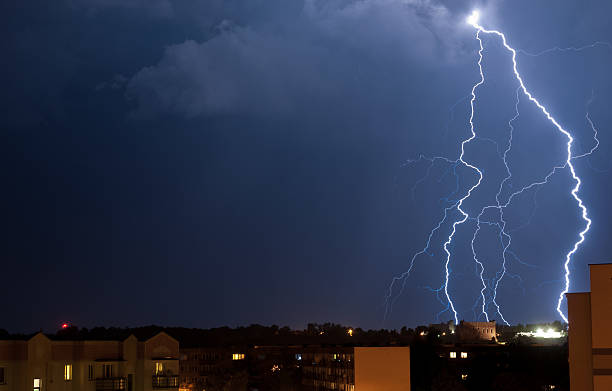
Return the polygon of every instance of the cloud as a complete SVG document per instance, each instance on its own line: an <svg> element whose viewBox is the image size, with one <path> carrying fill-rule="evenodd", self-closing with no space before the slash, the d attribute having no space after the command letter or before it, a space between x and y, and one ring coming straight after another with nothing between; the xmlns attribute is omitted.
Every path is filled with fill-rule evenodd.
<svg viewBox="0 0 612 391"><path fill-rule="evenodd" d="M225 19L215 27L216 35L202 42L190 40L167 47L160 61L156 64L142 69L133 76L128 84L126 95L136 103L135 116L148 117L161 113L169 113L188 118L203 116L234 114L281 115L315 102L322 105L351 97L372 83L370 77L376 77L378 85L394 85L394 80L406 78L401 73L416 68L433 68L453 61L461 52L460 37L457 33L461 28L446 7L428 0L390 0L328 1L306 0L300 14L272 27L262 25L237 24Z"/></svg>
<svg viewBox="0 0 612 391"><path fill-rule="evenodd" d="M99 91L107 89L116 90L122 89L126 83L129 79L123 75L119 74L115 74L112 79L108 81L104 81L97 84L94 89L95 91Z"/></svg>

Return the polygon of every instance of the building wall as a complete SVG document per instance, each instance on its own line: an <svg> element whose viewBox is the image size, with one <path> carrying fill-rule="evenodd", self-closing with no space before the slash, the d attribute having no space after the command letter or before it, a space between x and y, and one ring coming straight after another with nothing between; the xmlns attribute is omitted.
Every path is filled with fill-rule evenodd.
<svg viewBox="0 0 612 391"><path fill-rule="evenodd" d="M496 337L496 321L486 322L464 322L462 321L459 326L458 330L460 339L470 339L475 336L477 339L489 341Z"/></svg>
<svg viewBox="0 0 612 391"><path fill-rule="evenodd" d="M354 352L355 362L355 391L410 391L410 347L356 347Z"/></svg>
<svg viewBox="0 0 612 391"><path fill-rule="evenodd" d="M593 348L612 348L612 318L612 264L603 264L599 265L590 265L591 303L591 315L593 324L592 337Z"/></svg>
<svg viewBox="0 0 612 391"><path fill-rule="evenodd" d="M612 391L612 327L612 264L596 264L590 266L591 293L567 293L568 304L569 336L570 387L572 391Z"/></svg>
<svg viewBox="0 0 612 391"><path fill-rule="evenodd" d="M568 306L568 314L570 327L568 331L569 345L570 381L570 390L576 390L593 391L593 374L591 328L591 308L590 293L573 293L567 294Z"/></svg>
<svg viewBox="0 0 612 391"><path fill-rule="evenodd" d="M607 391L612 390L612 282L612 264L596 264L590 266L590 276L591 292L590 296L591 304L592 336L594 388L595 391Z"/></svg>

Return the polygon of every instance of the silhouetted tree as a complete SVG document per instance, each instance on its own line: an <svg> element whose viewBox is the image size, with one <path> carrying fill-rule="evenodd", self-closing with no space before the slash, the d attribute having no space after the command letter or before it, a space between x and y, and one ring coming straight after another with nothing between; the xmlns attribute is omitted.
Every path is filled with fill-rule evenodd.
<svg viewBox="0 0 612 391"><path fill-rule="evenodd" d="M467 391L467 390L458 375L454 374L447 370L443 369L433 378L431 390L434 391Z"/></svg>

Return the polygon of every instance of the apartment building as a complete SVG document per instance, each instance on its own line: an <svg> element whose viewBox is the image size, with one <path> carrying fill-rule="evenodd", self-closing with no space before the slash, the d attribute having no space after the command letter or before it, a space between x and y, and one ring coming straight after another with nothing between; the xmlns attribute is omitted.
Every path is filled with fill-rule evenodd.
<svg viewBox="0 0 612 391"><path fill-rule="evenodd" d="M569 331L568 335L569 345L570 387L571 391L608 391L612 389L612 264L589 264L591 292L566 294L568 305Z"/></svg>
<svg viewBox="0 0 612 391"><path fill-rule="evenodd" d="M262 346L223 348L195 348L181 349L181 390L200 391L207 389L207 384L221 380L235 383L242 382L241 389L278 389L284 391L410 391L410 347L362 347L297 345L299 346Z"/></svg>
<svg viewBox="0 0 612 391"><path fill-rule="evenodd" d="M410 347L327 347L325 348L307 348L302 355L303 366L302 383L304 391L375 391L379 390L396 391L410 391Z"/></svg>
<svg viewBox="0 0 612 391"><path fill-rule="evenodd" d="M133 334L123 340L58 340L40 332L27 340L8 340L0 341L0 391L20 391L24 390L45 391L125 391L178 390L179 352L179 345L177 340L162 332L144 340L140 340Z"/></svg>

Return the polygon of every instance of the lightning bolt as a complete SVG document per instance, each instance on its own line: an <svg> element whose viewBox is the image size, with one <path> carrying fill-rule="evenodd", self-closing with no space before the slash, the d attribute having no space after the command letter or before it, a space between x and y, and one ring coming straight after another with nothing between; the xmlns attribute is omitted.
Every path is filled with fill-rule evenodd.
<svg viewBox="0 0 612 391"><path fill-rule="evenodd" d="M443 291L447 301L447 308L440 313L442 313L450 309L453 313L455 321L458 324L458 316L453 302L448 291L448 283L450 276L450 260L451 254L448 248L455 234L457 225L464 223L470 217L461 208L464 201L470 196L472 191L479 186L482 180L483 176L482 172L476 167L468 163L463 159L465 154L465 145L477 137L474 128L473 120L474 116L474 103L476 99L475 89L484 82L484 75L481 68L481 80L472 89L470 102L471 112L469 121L471 136L461 142L461 152L457 161L442 157L436 157L429 159L431 163L424 177L418 180L413 189L414 195L414 188L428 176L433 163L437 160L442 160L455 165L460 163L474 170L478 175L478 180L476 184L472 185L466 194L460 199L444 209L444 214L442 218L430 232L425 247L421 250L413 255L410 262L409 267L405 272L393 278L388 289L388 292L385 298L386 304L384 319L391 312L393 304L402 293L406 283L407 278L410 274L414 266L416 259L421 255L426 254L431 245L431 240L433 236L441 227L447 219L450 211L456 208L463 216L461 220L453 222L452 227L452 231L443 247L446 254L445 269L445 282L441 288L435 289L429 288L430 291L435 292L439 300L439 292ZM402 280L402 285L398 294L394 299L393 294L394 285ZM484 48L481 43L479 64L482 60L482 52ZM464 99L462 99L454 104L453 108ZM424 158L422 155L419 160ZM415 161L409 161L410 164Z"/></svg>
<svg viewBox="0 0 612 391"><path fill-rule="evenodd" d="M448 248L452 241L457 230L457 226L462 224L468 219L469 215L461 208L465 200L469 198L474 190L481 184L483 177L483 173L475 166L469 163L464 160L465 152L465 145L477 137L474 128L474 104L476 100L476 89L483 84L485 80L482 68L483 53L484 49L482 42L479 37L480 31L479 29L477 36L480 45L479 52L479 58L478 63L480 76L480 80L473 86L471 91L469 124L471 136L461 142L461 152L458 160L466 166L475 171L478 175L478 179L476 183L470 187L465 196L458 201L457 206L457 210L462 214L463 218L452 223L452 229L447 241L443 243L443 248L446 253L445 270L445 276L444 291L449 304L454 316L455 323L458 324L458 315L453 302L448 292L448 286L450 275L450 268L449 268L451 253ZM481 264L482 268L481 277L485 267Z"/></svg>
<svg viewBox="0 0 612 391"><path fill-rule="evenodd" d="M543 50L537 53L533 53L520 49L516 49L517 53L520 53L529 56L534 57L538 57L545 54L553 52L568 52L566 51L580 52L587 49L591 49L599 47L607 47L608 49L612 49L612 43L605 41L596 41L596 42L586 45L578 47L568 47L562 48L558 46L551 48Z"/></svg>
<svg viewBox="0 0 612 391"><path fill-rule="evenodd" d="M543 104L539 102L527 88L521 75L518 70L517 53L535 57L554 51L579 51L604 45L612 50L612 44L600 41L581 47L555 48L547 49L535 54L513 48L508 44L506 36L500 31L486 29L479 24L479 11L474 11L467 19L467 23L476 29L475 35L479 45L477 62L480 78L472 87L471 94L456 102L451 108L451 115L458 104L470 96L469 137L461 141L460 156L455 160L442 157L427 158L421 155L418 160L408 161L408 164L426 160L430 163L424 176L417 181L412 188L413 198L417 186L428 178L436 161L443 161L451 166L457 183L455 191L443 200L447 202L443 215L428 235L425 247L413 255L407 271L392 279L386 297L385 320L394 303L404 290L407 279L413 269L417 258L425 254L431 256L432 238L449 219L449 213L455 209L462 215L459 219L452 222L451 231L442 246L446 255L444 261L444 280L440 288L425 287L436 294L438 301L447 307L437 314L437 320L442 313L450 310L458 324L458 313L449 291L449 283L451 272L451 251L449 247L453 243L458 227L469 220L476 223L471 242L471 249L477 277L481 280L480 294L472 308L476 316L476 307L480 307L480 313L489 321L488 308L491 304L503 322L508 324L497 301L497 294L500 283L505 277L519 280L524 295L525 290L521 276L508 272L508 254L517 262L528 267L537 267L524 262L510 249L512 242L511 233L520 230L529 224L537 207L537 193L540 187L548 183L549 179L560 170L568 169L575 183L571 193L580 210L585 226L578 234L579 238L566 255L563 265L565 285L559 296L556 309L560 316L567 322L567 318L561 308L564 296L569 291L570 281L570 272L569 268L572 258L584 241L592 223L585 205L578 194L582 183L571 161L589 156L599 147L598 130L590 117L589 108L594 99L594 91L587 103L585 119L593 133L594 145L587 151L577 155L573 155L574 139L570 132L562 127ZM542 178L524 186L520 189L511 193L504 202L502 198L502 193L513 177L508 160L508 155L512 148L513 137L515 129L513 124L519 117L519 107L521 93L538 108L556 129L567 138L567 155L564 163L554 167ZM515 116L508 121L509 137L503 153L495 140L478 136L474 125L475 105L478 88L486 82L482 65L484 48L482 34L493 35L501 39L504 48L511 54L514 77L518 83L515 102ZM482 183L484 175L482 170L465 160L465 146L476 139L490 142L496 145L498 154L503 162L506 174L498 187L494 204L484 206L474 218L462 209L463 204ZM485 279L485 265L479 258L475 247L475 243L483 224L497 229L502 253L501 266L492 279ZM512 231L508 230L504 212L517 196L534 189L534 206L528 221ZM459 164L470 169L478 178L460 199L452 199L459 192L459 179L456 169ZM483 220L487 210L496 210L499 216L496 221ZM393 296L394 285L402 281L398 296ZM487 302L486 289L491 289L491 299ZM442 293L446 300L441 297Z"/></svg>
<svg viewBox="0 0 612 391"><path fill-rule="evenodd" d="M557 307L557 311L562 318L567 322L567 318L561 308L565 293L569 292L570 281L569 277L570 275L569 264L571 263L572 257L578 250L580 246L585 240L585 235L590 229L592 222L588 215L588 211L582 200L578 195L582 181L576 173L575 168L572 163L574 157L572 153L572 147L574 140L570 132L563 128L555 118L550 113L545 106L538 101L526 87L524 82L518 70L517 59L517 51L508 44L506 36L502 33L496 30L487 30L478 23L479 15L478 11L474 11L467 20L468 23L477 29L476 37L479 41L482 49L482 41L480 37L480 33L490 34L498 36L502 41L504 48L510 52L512 56L513 70L515 78L519 82L520 88L529 101L535 104L538 108L555 127L560 132L567 138L567 156L565 164L563 168L568 167L572 177L575 182L575 186L571 191L572 196L576 201L581 211L582 218L586 223L585 227L579 234L579 240L575 242L573 247L566 255L564 264L565 274L565 288L560 292ZM550 176L556 171L557 167L554 168ZM549 176L545 178L548 180Z"/></svg>

